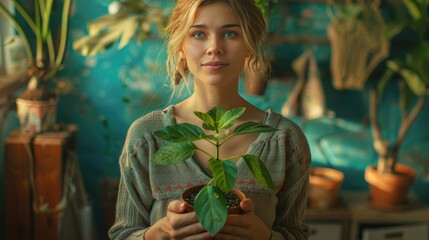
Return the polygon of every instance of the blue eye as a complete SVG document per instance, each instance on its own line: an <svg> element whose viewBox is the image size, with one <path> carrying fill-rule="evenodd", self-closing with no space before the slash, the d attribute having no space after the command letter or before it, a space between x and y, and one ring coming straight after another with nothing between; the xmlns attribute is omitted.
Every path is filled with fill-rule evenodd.
<svg viewBox="0 0 429 240"><path fill-rule="evenodd" d="M236 34L236 33L232 31L228 31L224 33L224 36L227 38L231 38L237 35Z"/></svg>
<svg viewBox="0 0 429 240"><path fill-rule="evenodd" d="M192 34L192 36L198 39L202 38L206 35L204 33L200 32L196 32Z"/></svg>

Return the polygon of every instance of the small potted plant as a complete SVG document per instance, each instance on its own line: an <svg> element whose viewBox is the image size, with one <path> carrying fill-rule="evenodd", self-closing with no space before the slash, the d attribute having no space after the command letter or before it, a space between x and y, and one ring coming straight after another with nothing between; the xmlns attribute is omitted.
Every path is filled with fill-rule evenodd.
<svg viewBox="0 0 429 240"><path fill-rule="evenodd" d="M166 141L164 145L159 149L151 159L152 162L165 165L170 164L178 164L192 157L195 151L202 151L210 157L209 163L209 169L213 175L212 179L202 186L196 194L192 207L196 213L197 217L205 229L213 235L219 232L224 225L228 214L228 208L227 203L229 198L235 190L238 172L235 161L230 160L238 156L233 156L223 159L219 158L222 145L235 136L246 134L277 131L277 129L267 125L256 122L244 122L240 124L232 131L230 131L237 119L245 112L245 108L235 108L230 110L226 110L221 107L217 106L205 113L201 112L194 112L197 117L203 121L202 127L187 123L179 123L167 126L154 132L156 136ZM276 190L270 174L262 161L257 156L249 154L244 154L237 157L242 157L258 182L267 189ZM213 156L197 147L193 142L201 140L206 141L216 147L216 155ZM206 134L203 129L214 132L212 134ZM232 202L239 202L232 198ZM193 192L193 190L185 191L184 192ZM189 198L184 197L185 201Z"/></svg>
<svg viewBox="0 0 429 240"><path fill-rule="evenodd" d="M26 73L25 78L27 83L27 87L25 91L17 100L17 109L22 129L31 132L40 132L48 129L56 122L56 108L58 100L57 94L49 88L49 84L53 82L57 73L63 68L63 63L66 47L71 0L51 1L38 0L30 1L30 9L34 10L33 15L16 0L10 0L18 13L11 12L0 2L0 13L4 15L13 25L17 32L20 39L23 43L26 55ZM59 28L54 28L54 25L58 18L60 22ZM61 13L59 16L55 15L55 10L60 7ZM28 31L24 30L28 27Z"/></svg>
<svg viewBox="0 0 429 240"><path fill-rule="evenodd" d="M373 138L373 145L378 155L378 164L369 166L365 169L365 180L370 184L370 205L376 208L387 210L391 210L402 209L408 207L407 201L408 191L414 181L415 173L413 168L402 163L398 163L400 149L407 134L410 128L423 109L429 90L429 73L428 69L429 63L429 43L427 37L427 29L429 29L429 18L425 11L429 6L429 2L425 1L402 1L408 10L408 14L404 15L400 20L394 24L391 32L390 37L394 36L406 29L414 32L417 38L417 42L411 50L405 54L404 59L391 60L387 61L387 69L383 77L374 83L370 91L370 99L369 114L371 127ZM394 79L399 79L399 106L401 111L402 117L396 138L393 142L383 138L381 125L379 121L379 106L382 94L386 84L394 76L398 76Z"/></svg>

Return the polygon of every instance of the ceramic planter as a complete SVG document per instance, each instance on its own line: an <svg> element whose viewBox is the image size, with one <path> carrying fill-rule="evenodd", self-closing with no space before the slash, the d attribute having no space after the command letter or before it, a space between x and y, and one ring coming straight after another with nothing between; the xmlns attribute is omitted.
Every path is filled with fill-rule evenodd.
<svg viewBox="0 0 429 240"><path fill-rule="evenodd" d="M187 202L187 210L190 211L194 211L193 205L188 203L186 200L190 194L192 194L199 191L199 189L203 188L205 185L206 184L202 184L200 185L196 185L191 187L187 189L183 192L181 197L183 201ZM235 188L232 191L232 193L236 195L240 201L244 200L246 198L245 194L241 191ZM239 206L231 208L229 206L228 209L228 214L238 214L242 212L242 210Z"/></svg>
<svg viewBox="0 0 429 240"><path fill-rule="evenodd" d="M16 102L17 106L17 114L19 119L20 125L21 130L26 132L33 133L38 133L43 132L48 130L56 123L57 109L58 100L40 101L35 101L18 98Z"/></svg>
<svg viewBox="0 0 429 240"><path fill-rule="evenodd" d="M317 167L310 170L310 175L309 179L310 183L310 190L308 203L310 208L316 208L325 209L332 208L338 206L339 200L339 190L342 182L344 178L344 175L341 171L330 168Z"/></svg>
<svg viewBox="0 0 429 240"><path fill-rule="evenodd" d="M414 169L404 164L396 164L395 169L396 173L379 173L376 166L368 166L365 171L365 180L368 181L370 194L369 205L374 208L381 210L401 210L410 208L408 201L408 193L410 188L414 181L415 175Z"/></svg>

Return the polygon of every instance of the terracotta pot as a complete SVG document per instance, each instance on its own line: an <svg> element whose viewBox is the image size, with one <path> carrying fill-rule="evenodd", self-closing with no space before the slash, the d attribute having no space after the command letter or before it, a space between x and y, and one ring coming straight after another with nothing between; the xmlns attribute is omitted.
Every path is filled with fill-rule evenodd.
<svg viewBox="0 0 429 240"><path fill-rule="evenodd" d="M46 131L50 129L56 122L58 100L40 101L35 101L18 98L16 102L17 106L17 114L19 119L20 125L21 130L26 132L33 133L38 133Z"/></svg>
<svg viewBox="0 0 429 240"><path fill-rule="evenodd" d="M365 171L365 180L368 181L370 194L369 205L374 208L382 210L397 210L406 209L409 207L408 202L408 193L410 188L414 181L415 175L414 169L403 164L396 164L395 171L397 173L379 173L376 166L368 166Z"/></svg>
<svg viewBox="0 0 429 240"><path fill-rule="evenodd" d="M332 208L338 206L339 200L338 202L339 197L338 195L341 184L344 178L344 175L341 171L330 168L317 167L310 170L310 180L309 207L314 208L318 208L325 209Z"/></svg>
<svg viewBox="0 0 429 240"><path fill-rule="evenodd" d="M194 192L197 191L205 186L205 184L200 184L202 185L196 185L189 188L184 191L181 196L182 200L186 202L187 196L188 196ZM245 194L241 191L235 188L232 191L240 200L241 201L245 199L246 198ZM242 212L242 209L238 206L233 208L228 208L228 214L238 214ZM187 210L190 211L194 211L193 205L187 203Z"/></svg>

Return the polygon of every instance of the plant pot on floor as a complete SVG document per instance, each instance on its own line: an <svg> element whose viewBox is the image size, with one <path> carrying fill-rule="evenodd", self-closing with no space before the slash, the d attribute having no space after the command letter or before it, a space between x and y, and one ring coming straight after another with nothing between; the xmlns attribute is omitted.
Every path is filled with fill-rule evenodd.
<svg viewBox="0 0 429 240"><path fill-rule="evenodd" d="M317 167L310 170L310 175L309 179L310 183L310 190L308 202L310 208L327 209L337 207L339 203L339 192L341 184L344 178L344 175L341 171L330 168Z"/></svg>
<svg viewBox="0 0 429 240"><path fill-rule="evenodd" d="M245 194L241 191L235 188L231 191L231 192L226 194L225 197L227 201L228 214L238 214L242 212L242 210L239 205L241 201L245 199L246 198ZM197 195L201 189L206 185L204 184L200 184L202 185L196 185L189 188L185 190L182 194L182 200L186 202L187 204L187 210L190 211L194 211L194 204L193 204Z"/></svg>
<svg viewBox="0 0 429 240"><path fill-rule="evenodd" d="M380 210L395 211L408 209L410 206L408 200L408 196L409 190L414 181L415 175L414 169L404 164L396 164L395 173L379 173L376 166L368 166L365 171L365 179L369 185L370 198L368 203L370 207Z"/></svg>
<svg viewBox="0 0 429 240"><path fill-rule="evenodd" d="M40 101L26 100L19 97L16 102L17 106L17 113L20 125L21 130L30 133L38 133L46 131L52 128L52 127L56 122L58 99L53 99L45 101Z"/></svg>

